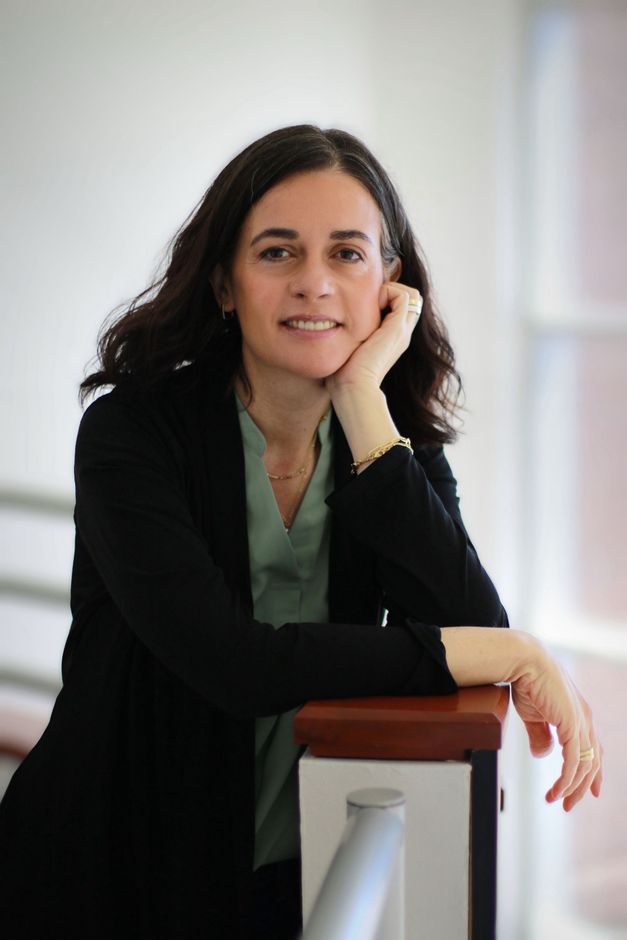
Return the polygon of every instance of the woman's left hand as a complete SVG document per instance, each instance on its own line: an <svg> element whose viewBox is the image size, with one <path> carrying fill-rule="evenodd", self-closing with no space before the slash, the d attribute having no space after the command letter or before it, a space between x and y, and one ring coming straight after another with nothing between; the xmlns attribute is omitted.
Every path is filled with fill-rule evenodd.
<svg viewBox="0 0 627 940"><path fill-rule="evenodd" d="M326 385L332 395L343 386L368 386L379 388L385 376L409 345L413 331L418 323L422 306L422 298L417 289L394 282L385 282L381 288L379 296L379 306L382 311L389 305L390 311L382 320L380 324L364 342L360 344L340 369L326 379ZM418 302L419 310L407 309L410 299Z"/></svg>
<svg viewBox="0 0 627 940"><path fill-rule="evenodd" d="M511 683L513 705L525 725L532 753L539 757L549 753L553 747L553 727L562 751L561 773L545 795L548 802L562 801L566 812L577 804L589 790L596 798L600 795L603 776L603 749L596 732L590 707L567 672L538 639L520 630L464 626L441 628L441 635L450 672L458 686L464 687L490 684L503 681Z"/></svg>
<svg viewBox="0 0 627 940"><path fill-rule="evenodd" d="M596 732L590 707L566 671L555 659L545 655L543 668L529 673L512 682L513 704L525 724L532 753L538 757L548 753L554 747L551 726L555 727L563 758L561 773L546 794L548 803L563 799L563 808L569 812L589 789L598 798L601 790L603 749Z"/></svg>

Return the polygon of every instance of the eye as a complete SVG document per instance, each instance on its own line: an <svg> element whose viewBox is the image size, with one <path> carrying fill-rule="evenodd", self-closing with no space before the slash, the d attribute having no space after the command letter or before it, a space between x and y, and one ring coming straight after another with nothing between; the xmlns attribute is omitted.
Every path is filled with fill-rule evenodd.
<svg viewBox="0 0 627 940"><path fill-rule="evenodd" d="M338 254L344 252L349 252L357 257L352 259L346 259L352 261L362 261L364 260L361 254L357 250L350 248L342 248L338 250Z"/></svg>
<svg viewBox="0 0 627 940"><path fill-rule="evenodd" d="M282 258L272 257L270 256L270 252L276 252L287 251L287 249L280 247L276 246L272 246L264 250L260 253L260 258L267 258L272 261L278 260L282 260Z"/></svg>

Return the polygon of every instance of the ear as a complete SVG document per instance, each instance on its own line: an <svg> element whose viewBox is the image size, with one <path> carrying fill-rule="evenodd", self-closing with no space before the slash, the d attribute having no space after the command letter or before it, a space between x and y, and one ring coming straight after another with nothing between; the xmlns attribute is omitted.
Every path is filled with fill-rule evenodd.
<svg viewBox="0 0 627 940"><path fill-rule="evenodd" d="M402 269L402 264L400 258L397 257L391 264L385 268L385 276L387 281L396 281L399 279Z"/></svg>
<svg viewBox="0 0 627 940"><path fill-rule="evenodd" d="M210 282L218 305L223 306L227 310L233 309L235 304L229 277L226 274L221 264L217 264L213 272L210 277Z"/></svg>

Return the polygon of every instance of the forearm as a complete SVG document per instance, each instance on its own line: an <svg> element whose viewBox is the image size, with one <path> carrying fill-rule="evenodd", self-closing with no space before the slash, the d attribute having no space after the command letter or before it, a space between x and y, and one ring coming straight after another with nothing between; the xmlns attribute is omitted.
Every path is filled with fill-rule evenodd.
<svg viewBox="0 0 627 940"><path fill-rule="evenodd" d="M362 460L370 451L392 439L399 436L399 432L391 416L384 393L378 388L345 386L334 391L332 395L333 408L340 422L350 448L354 461ZM364 464L356 471L359 473L366 469L369 464Z"/></svg>
<svg viewBox="0 0 627 940"><path fill-rule="evenodd" d="M421 463L404 448L397 447L370 465L368 471L340 488L327 499L327 503L353 538L374 553L377 560L376 576L386 598L386 606L401 622L409 615L418 621L446 626L469 624L491 627L507 624L497 592L480 562L457 513L454 519L429 481ZM455 506L454 481L452 492L448 494L448 504Z"/></svg>
<svg viewBox="0 0 627 940"><path fill-rule="evenodd" d="M462 687L505 682L513 682L537 670L546 654L541 644L530 635L518 630L465 626L441 628L442 642L445 648L448 667L457 685Z"/></svg>

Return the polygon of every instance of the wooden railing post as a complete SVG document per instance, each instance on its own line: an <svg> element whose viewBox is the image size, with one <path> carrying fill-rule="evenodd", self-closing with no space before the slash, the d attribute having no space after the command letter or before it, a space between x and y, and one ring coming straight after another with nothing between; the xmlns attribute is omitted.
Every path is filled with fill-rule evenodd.
<svg viewBox="0 0 627 940"><path fill-rule="evenodd" d="M407 872L406 939L428 937L432 940L468 937L474 940L491 940L495 935L496 899L496 841L498 806L498 751L501 747L509 696L508 686L485 686L462 689L453 695L433 697L379 697L308 702L294 717L295 742L308 746L300 765L301 813L301 845L303 861L303 910L305 923L327 863L333 855L334 824L327 823L324 815L336 818L348 789L364 786L396 786L406 794L407 846ZM445 897L449 908L441 907Z"/></svg>

